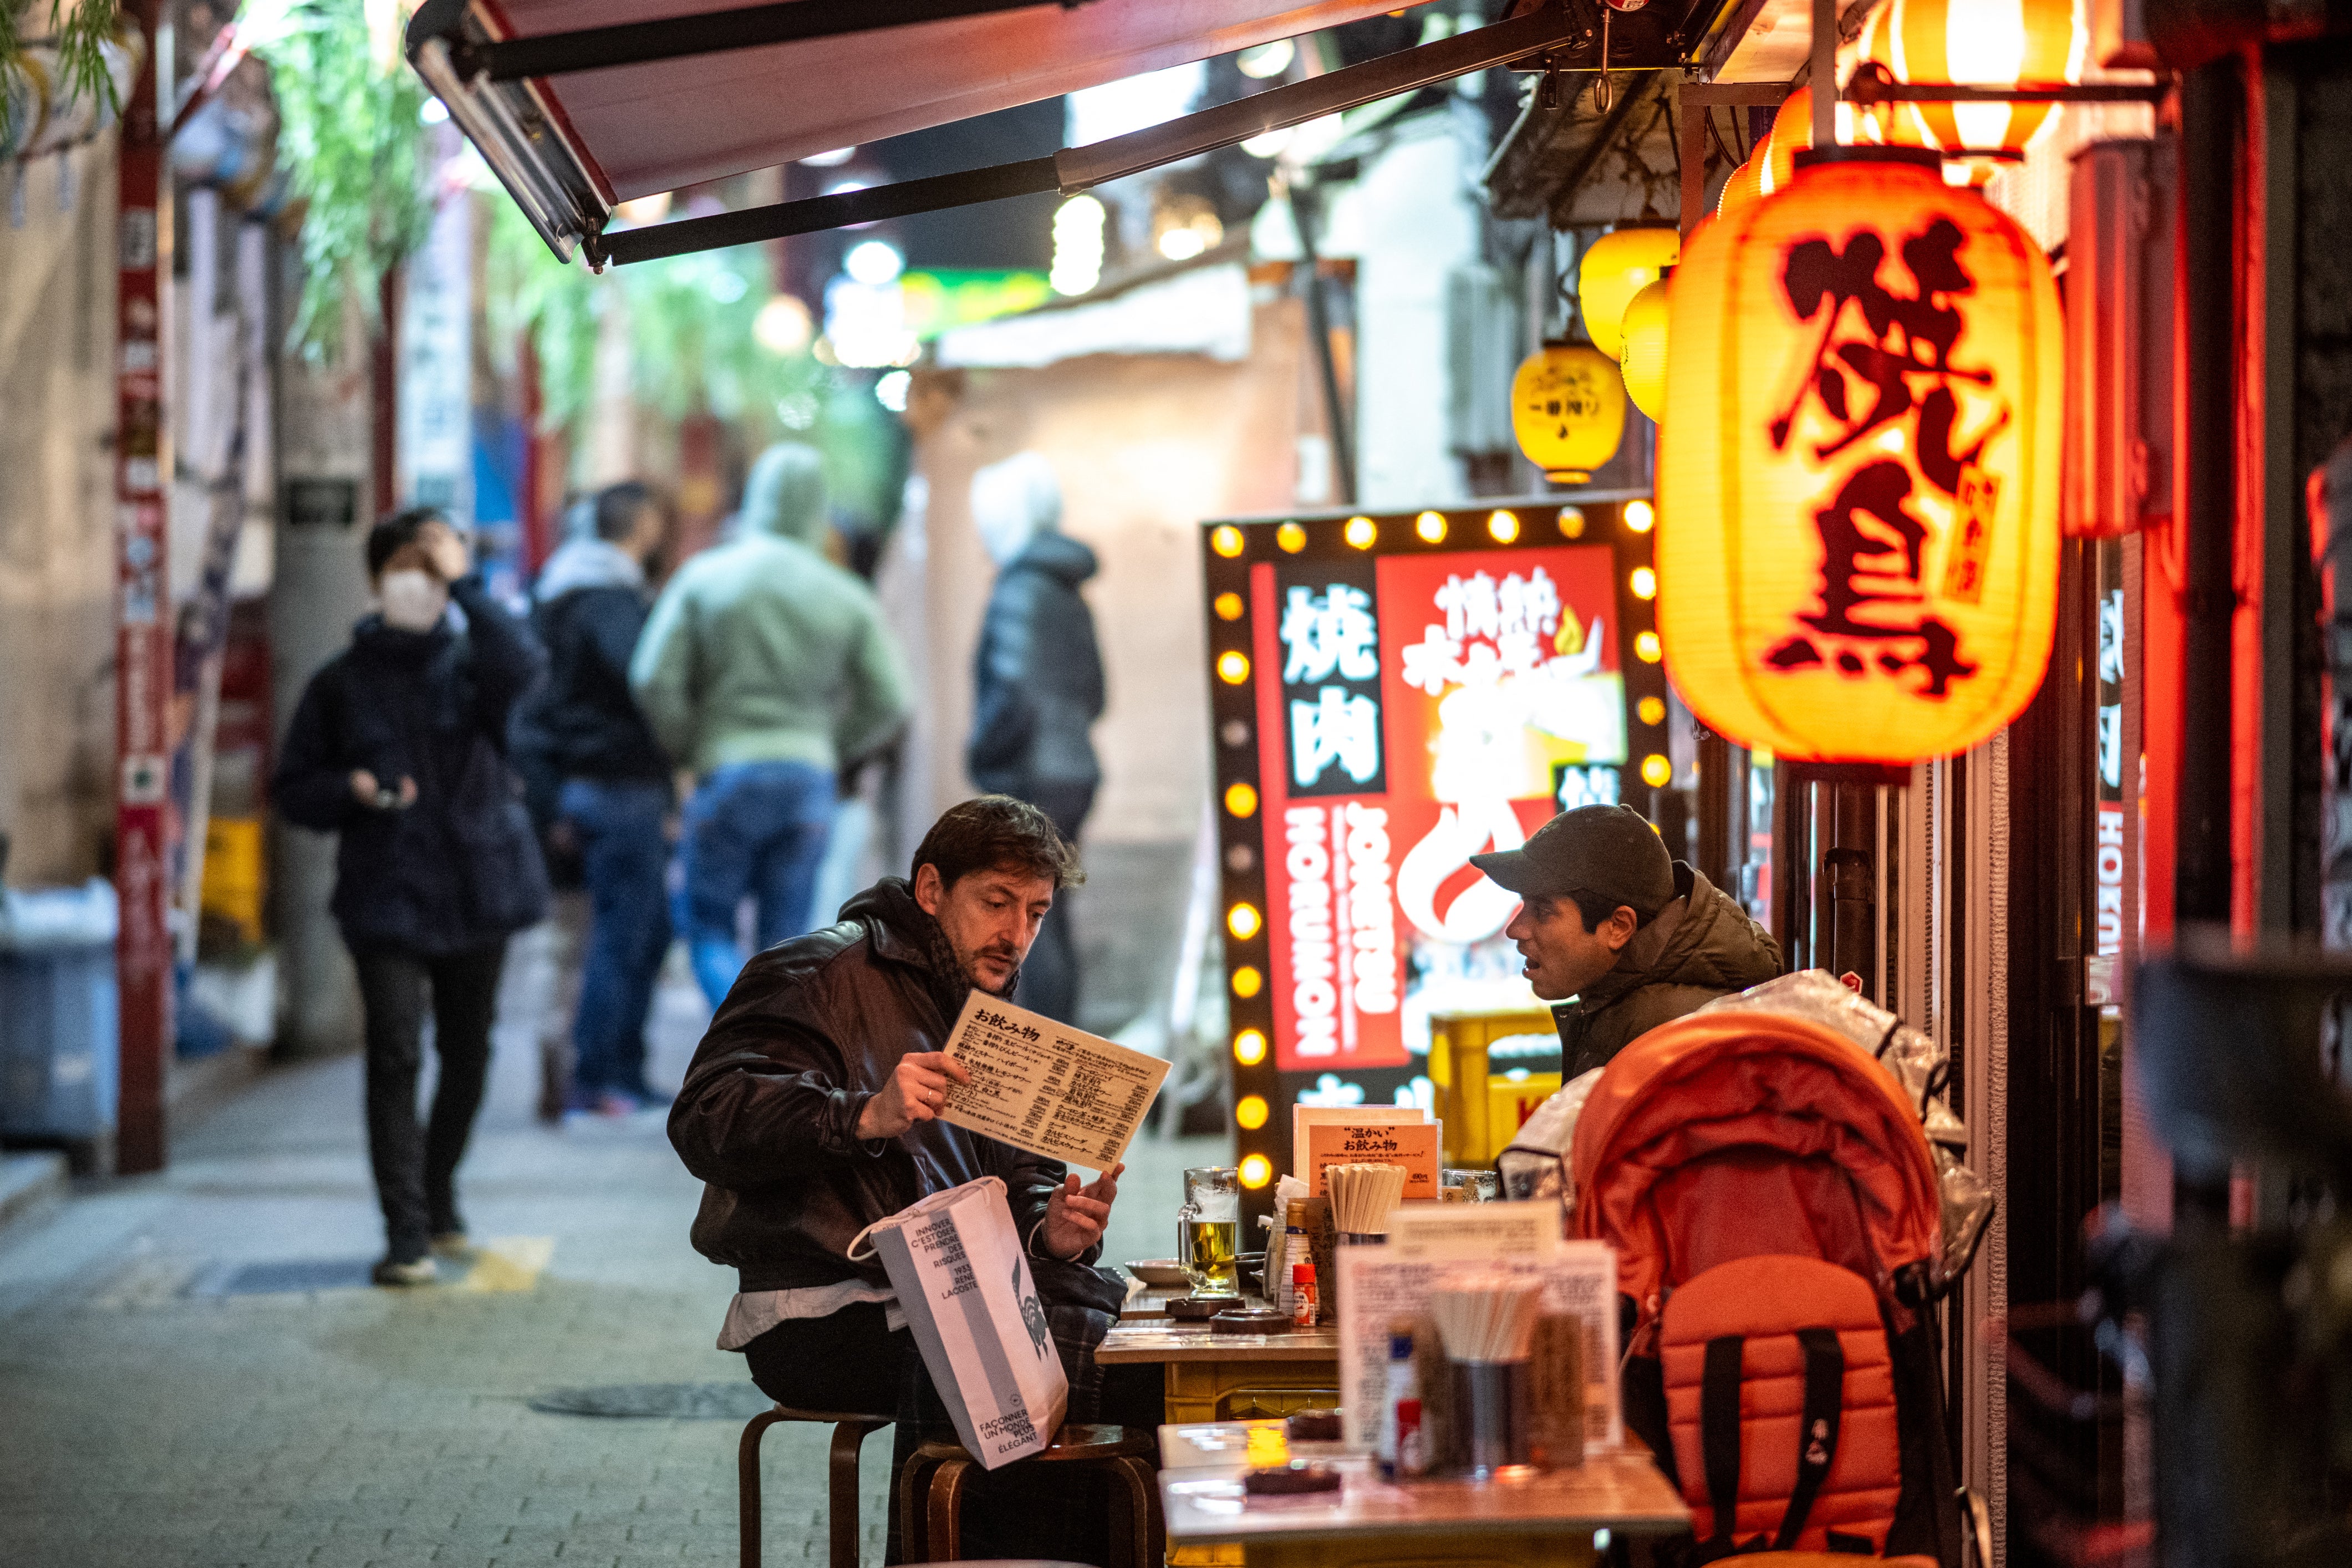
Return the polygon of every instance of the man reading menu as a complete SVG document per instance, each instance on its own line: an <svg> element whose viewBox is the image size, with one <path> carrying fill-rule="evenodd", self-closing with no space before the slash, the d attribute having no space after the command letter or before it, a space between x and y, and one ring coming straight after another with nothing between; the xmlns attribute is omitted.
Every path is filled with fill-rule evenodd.
<svg viewBox="0 0 2352 1568"><path fill-rule="evenodd" d="M852 1263L846 1253L859 1231L930 1194L991 1174L1002 1178L1071 1385L1066 1420L1151 1426L1160 1421L1157 1368L1097 1368L1092 1355L1123 1298L1118 1283L1094 1268L1121 1166L1084 1186L1060 1164L940 1120L950 1083L969 1081L965 1069L941 1050L972 989L1008 998L1057 891L1084 879L1073 851L1038 808L1003 795L971 799L948 810L915 851L911 880L887 877L847 902L836 925L784 942L753 958L734 984L698 1048L667 1122L673 1146L706 1188L691 1236L698 1251L740 1274L718 1346L744 1353L756 1385L787 1406L895 1417L894 1476L923 1438L956 1438L877 1260ZM965 1512L967 1556L1066 1556L1084 1542L1040 1541L1034 1527L1064 1524L1069 1510L1021 1500L1029 1468L1018 1463L986 1478ZM890 1562L898 1562L898 1509L892 1508Z"/></svg>

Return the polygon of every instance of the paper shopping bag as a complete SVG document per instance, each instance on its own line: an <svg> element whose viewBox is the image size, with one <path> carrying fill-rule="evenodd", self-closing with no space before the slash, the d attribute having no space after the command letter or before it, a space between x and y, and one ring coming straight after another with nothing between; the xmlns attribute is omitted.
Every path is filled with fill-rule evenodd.
<svg viewBox="0 0 2352 1568"><path fill-rule="evenodd" d="M1045 1448L1060 1426L1067 1406L1068 1383L1013 1220L1003 1180L988 1176L928 1197L863 1232L883 1264L929 1373L953 1420L960 1440L986 1470Z"/></svg>

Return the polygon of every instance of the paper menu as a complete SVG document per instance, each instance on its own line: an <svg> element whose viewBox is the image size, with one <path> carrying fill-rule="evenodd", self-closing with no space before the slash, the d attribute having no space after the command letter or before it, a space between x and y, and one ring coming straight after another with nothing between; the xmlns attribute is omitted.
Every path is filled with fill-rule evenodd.
<svg viewBox="0 0 2352 1568"><path fill-rule="evenodd" d="M1318 1123L1307 1126L1307 1163L1298 1174L1307 1182L1311 1196L1328 1196L1325 1170L1332 1164L1382 1163L1402 1166L1408 1172L1402 1199L1407 1203L1437 1201L1439 1194L1441 1126L1434 1122L1392 1124Z"/></svg>
<svg viewBox="0 0 2352 1568"><path fill-rule="evenodd" d="M1430 1292L1449 1274L1468 1268L1485 1273L1521 1274L1544 1285L1543 1311L1577 1315L1583 1322L1587 1447L1592 1449L1620 1447L1623 1440L1618 1372L1615 1252L1603 1242L1559 1241L1549 1257L1533 1255L1463 1257L1402 1256L1395 1246L1342 1247L1336 1257L1340 1287L1339 1328L1340 1401L1349 1447L1368 1450L1377 1444L1391 1323L1426 1315ZM1457 1205L1442 1212L1457 1216L1465 1211Z"/></svg>
<svg viewBox="0 0 2352 1568"><path fill-rule="evenodd" d="M959 1016L945 1049L972 1075L970 1084L950 1085L940 1114L942 1121L1044 1157L1100 1172L1118 1166L1171 1067L1168 1061L1131 1050L974 989Z"/></svg>

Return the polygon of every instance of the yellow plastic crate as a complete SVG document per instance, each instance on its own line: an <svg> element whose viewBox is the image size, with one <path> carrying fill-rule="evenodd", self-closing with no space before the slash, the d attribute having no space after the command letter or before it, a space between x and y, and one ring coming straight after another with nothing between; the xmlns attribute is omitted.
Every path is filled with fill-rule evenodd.
<svg viewBox="0 0 2352 1568"><path fill-rule="evenodd" d="M1557 1038L1556 1022L1548 1009L1432 1014L1429 1071L1433 1089L1434 1114L1442 1121L1442 1161L1450 1167L1489 1166L1524 1121L1561 1083L1559 1073L1531 1073L1517 1082L1490 1069L1490 1051L1496 1043L1516 1035Z"/></svg>

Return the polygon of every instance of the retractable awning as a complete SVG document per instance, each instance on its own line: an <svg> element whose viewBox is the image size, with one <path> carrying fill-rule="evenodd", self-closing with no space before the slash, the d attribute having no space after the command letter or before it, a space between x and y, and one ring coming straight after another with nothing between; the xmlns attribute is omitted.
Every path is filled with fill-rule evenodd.
<svg viewBox="0 0 2352 1568"><path fill-rule="evenodd" d="M930 126L1392 11L1397 0L791 0L730 5L712 0L425 0L408 28L407 56L559 257L583 249L593 265L632 261L1021 195L1081 188L1475 70L1541 58L1557 69L1592 68L1594 31L1558 0L1521 0L1510 18L1054 157L604 235L619 202Z"/></svg>

